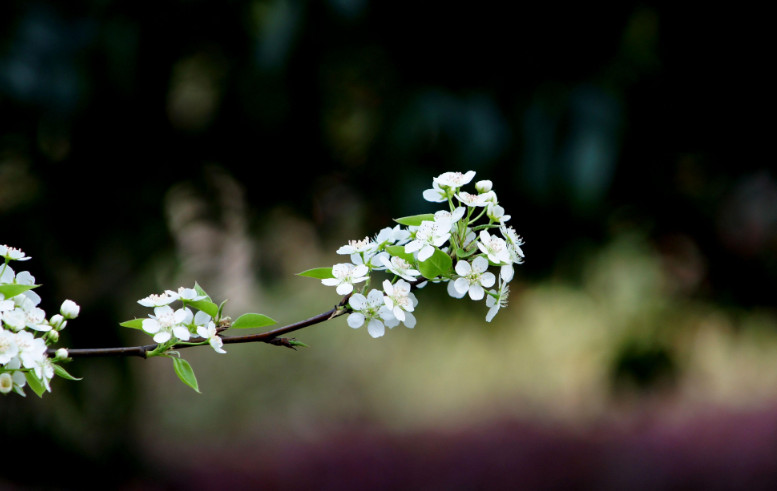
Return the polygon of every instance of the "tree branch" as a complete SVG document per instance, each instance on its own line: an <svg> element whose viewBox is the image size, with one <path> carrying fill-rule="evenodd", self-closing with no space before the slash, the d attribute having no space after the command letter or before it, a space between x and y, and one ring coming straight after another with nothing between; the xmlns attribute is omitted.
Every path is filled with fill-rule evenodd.
<svg viewBox="0 0 777 491"><path fill-rule="evenodd" d="M347 312L346 306L351 295L349 294L342 299L338 305L327 311L302 321L297 322L262 333L242 336L221 336L224 344L232 344L254 342L262 342L294 348L288 340L279 340L279 336L286 334L338 317ZM108 348L94 348L68 349L69 358L84 357L94 357L135 356L147 359L147 354L157 348L159 344L150 344L140 346ZM203 345L187 344L176 344L169 349L176 350ZM49 349L49 355L54 355L56 349ZM194 343L198 340L205 341L201 338L194 338Z"/></svg>

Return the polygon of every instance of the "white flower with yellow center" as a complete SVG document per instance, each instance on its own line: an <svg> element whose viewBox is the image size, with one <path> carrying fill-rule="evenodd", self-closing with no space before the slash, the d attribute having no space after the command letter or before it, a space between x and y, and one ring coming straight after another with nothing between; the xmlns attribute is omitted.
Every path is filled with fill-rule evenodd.
<svg viewBox="0 0 777 491"><path fill-rule="evenodd" d="M17 356L19 352L19 348L16 342L16 335L12 332L5 330L0 327L0 365L5 365L13 358Z"/></svg>
<svg viewBox="0 0 777 491"><path fill-rule="evenodd" d="M478 248L485 254L487 255L489 261L498 265L511 263L511 257L505 240L499 237L490 235L486 230L482 230L480 234L480 240L477 244Z"/></svg>
<svg viewBox="0 0 777 491"><path fill-rule="evenodd" d="M365 264L356 265L348 263L340 263L333 266L332 270L333 278L328 278L322 279L322 284L329 286L336 286L336 290L339 295L346 295L352 292L354 288L354 284L366 281L368 278L369 269Z"/></svg>
<svg viewBox="0 0 777 491"><path fill-rule="evenodd" d="M369 237L366 237L361 240L350 240L348 244L339 248L336 252L339 254L347 255L371 253L377 248L377 244L375 242L371 241Z"/></svg>
<svg viewBox="0 0 777 491"><path fill-rule="evenodd" d="M6 245L0 245L0 257L4 257L6 261L10 260L25 261L31 259L31 257L25 255L25 253L18 248L10 247Z"/></svg>
<svg viewBox="0 0 777 491"><path fill-rule="evenodd" d="M160 307L168 305L179 299L178 294L170 290L168 290L161 294L152 294L142 299L138 300L139 304L146 307Z"/></svg>
<svg viewBox="0 0 777 491"><path fill-rule="evenodd" d="M389 260L387 256L382 256L383 262L387 270L404 279L410 281L414 281L421 273L417 270L413 268L411 264L402 258L397 256L392 256Z"/></svg>
<svg viewBox="0 0 777 491"><path fill-rule="evenodd" d="M367 323L368 332L372 338L382 337L385 333L384 324L390 327L396 326L398 322L389 309L385 306L383 294L379 291L374 289L368 293L367 297L358 293L353 295L349 300L349 304L353 311L348 317L347 322L349 326L356 329Z"/></svg>
<svg viewBox="0 0 777 491"><path fill-rule="evenodd" d="M179 339L184 341L188 341L190 337L190 331L183 323L192 317L191 311L187 309L180 309L174 310L168 305L153 308L156 315L149 315L149 319L144 319L142 323L142 329L149 334L153 335L153 338L156 343L164 343L170 340L174 336Z"/></svg>
<svg viewBox="0 0 777 491"><path fill-rule="evenodd" d="M472 300L480 300L484 297L485 293L484 287L487 288L494 285L496 279L494 274L486 271L489 265L488 260L481 256L478 256L470 263L466 261L460 261L456 264L455 271L460 277L453 282L453 287L457 295L452 295L460 298L468 293Z"/></svg>
<svg viewBox="0 0 777 491"><path fill-rule="evenodd" d="M460 202L469 207L485 207L492 203L495 198L495 194L491 191L480 194L473 194L463 191L456 194L456 196Z"/></svg>
<svg viewBox="0 0 777 491"><path fill-rule="evenodd" d="M433 181L442 187L459 188L471 182L477 172L473 171L469 171L463 174L460 172L446 172L437 177L433 178Z"/></svg>
<svg viewBox="0 0 777 491"><path fill-rule="evenodd" d="M214 350L218 353L226 354L226 351L222 349L223 344L223 340L217 335L217 330L215 325L213 322L209 322L206 326L197 326L197 334L204 339L206 339Z"/></svg>
<svg viewBox="0 0 777 491"><path fill-rule="evenodd" d="M403 280L398 280L393 286L389 280L384 280L383 284L385 295L383 299L386 306L392 313L395 318L404 323L408 328L412 328L416 325L416 320L412 313L418 302L414 294L412 293L410 284Z"/></svg>
<svg viewBox="0 0 777 491"><path fill-rule="evenodd" d="M416 232L415 237L412 241L405 245L405 252L409 254L411 253L418 252L418 260L422 262L426 260L433 255L436 247L439 248L449 240L452 225L448 219L442 219L431 221L423 221Z"/></svg>

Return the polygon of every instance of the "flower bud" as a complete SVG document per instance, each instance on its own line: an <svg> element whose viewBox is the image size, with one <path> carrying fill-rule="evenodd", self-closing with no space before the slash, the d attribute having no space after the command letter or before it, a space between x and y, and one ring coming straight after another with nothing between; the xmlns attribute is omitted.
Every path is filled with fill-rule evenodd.
<svg viewBox="0 0 777 491"><path fill-rule="evenodd" d="M48 323L56 330L62 330L66 326L67 322L62 315L58 314L52 316Z"/></svg>
<svg viewBox="0 0 777 491"><path fill-rule="evenodd" d="M485 193L491 191L493 184L491 180L480 180L482 181L478 181L475 185L476 190L480 193Z"/></svg>
<svg viewBox="0 0 777 491"><path fill-rule="evenodd" d="M73 319L77 317L80 311L80 307L74 301L70 300L65 300L61 307L60 313L67 319Z"/></svg>
<svg viewBox="0 0 777 491"><path fill-rule="evenodd" d="M49 342L54 343L58 342L60 337L59 332L55 330L51 330L46 333L46 338Z"/></svg>
<svg viewBox="0 0 777 491"><path fill-rule="evenodd" d="M4 394L8 394L13 388L13 380L11 376L8 372L0 373L0 393Z"/></svg>
<svg viewBox="0 0 777 491"><path fill-rule="evenodd" d="M65 348L60 348L56 350L54 361L58 361L63 360L68 358L69 354L67 349Z"/></svg>

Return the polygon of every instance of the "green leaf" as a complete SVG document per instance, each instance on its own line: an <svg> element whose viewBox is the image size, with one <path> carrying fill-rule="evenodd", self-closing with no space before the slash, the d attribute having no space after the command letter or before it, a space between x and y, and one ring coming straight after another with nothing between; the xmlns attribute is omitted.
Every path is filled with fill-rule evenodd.
<svg viewBox="0 0 777 491"><path fill-rule="evenodd" d="M478 248L474 247L476 248L471 248L470 252L463 249L459 248L456 249L456 254L458 259L463 259L468 257L478 251Z"/></svg>
<svg viewBox="0 0 777 491"><path fill-rule="evenodd" d="M298 341L294 339L290 339L292 340L289 340L289 345L293 346L297 347L296 346L308 348L309 346L306 344L302 342Z"/></svg>
<svg viewBox="0 0 777 491"><path fill-rule="evenodd" d="M0 294L4 295L5 299L9 299L26 291L36 288L41 285L32 285L10 284L4 284L0 286Z"/></svg>
<svg viewBox="0 0 777 491"><path fill-rule="evenodd" d="M183 383L193 388L196 392L200 393L195 375L191 366L186 360L176 357L172 357L175 372Z"/></svg>
<svg viewBox="0 0 777 491"><path fill-rule="evenodd" d="M206 313L212 317L212 318L216 318L219 310L219 306L208 299L204 300L199 300L195 301L187 302L187 304L200 310Z"/></svg>
<svg viewBox="0 0 777 491"><path fill-rule="evenodd" d="M195 282L194 288L198 295L203 295L207 297L207 300L211 300L210 296L207 294L197 282Z"/></svg>
<svg viewBox="0 0 777 491"><path fill-rule="evenodd" d="M424 262L419 262L419 270L424 277L428 279L433 279L442 275L449 275L452 270L452 259L445 253L439 249L435 248L433 255Z"/></svg>
<svg viewBox="0 0 777 491"><path fill-rule="evenodd" d="M424 221L434 221L434 214L421 214L419 215L409 216L396 219L393 220L401 225L410 226L418 226Z"/></svg>
<svg viewBox="0 0 777 491"><path fill-rule="evenodd" d="M55 370L55 374L62 378L73 381L79 381L83 379L81 378L75 377L68 373L64 368L59 365L55 364L53 364L54 370Z"/></svg>
<svg viewBox="0 0 777 491"><path fill-rule="evenodd" d="M142 323L144 319L138 318L139 319L134 319L123 322L119 324L120 326L129 328L138 329L142 329Z"/></svg>
<svg viewBox="0 0 777 491"><path fill-rule="evenodd" d="M411 264L414 264L416 261L412 253L407 253L404 246L388 246L384 249L392 256L400 257Z"/></svg>
<svg viewBox="0 0 777 491"><path fill-rule="evenodd" d="M297 274L299 276L315 278L320 279L334 278L332 271L332 267L321 267L319 268L313 268Z"/></svg>
<svg viewBox="0 0 777 491"><path fill-rule="evenodd" d="M37 396L41 397L46 390L45 386L41 380L37 377L33 371L28 371L24 373L27 384L33 391Z"/></svg>
<svg viewBox="0 0 777 491"><path fill-rule="evenodd" d="M252 328L263 327L276 324L276 321L269 317L261 314L251 313L247 313L238 317L231 325L232 328Z"/></svg>

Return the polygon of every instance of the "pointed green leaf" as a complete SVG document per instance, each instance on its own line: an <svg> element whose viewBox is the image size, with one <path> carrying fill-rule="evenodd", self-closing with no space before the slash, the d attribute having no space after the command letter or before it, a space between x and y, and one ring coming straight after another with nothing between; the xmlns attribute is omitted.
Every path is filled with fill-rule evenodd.
<svg viewBox="0 0 777 491"><path fill-rule="evenodd" d="M254 328L263 327L276 324L276 321L269 317L261 314L251 313L247 313L238 317L231 325L232 328Z"/></svg>
<svg viewBox="0 0 777 491"><path fill-rule="evenodd" d="M175 372L183 383L189 386L199 393L198 384L195 375L191 366L186 360L176 357L172 357Z"/></svg>
<svg viewBox="0 0 777 491"><path fill-rule="evenodd" d="M45 386L41 380L37 377L33 371L24 372L25 377L28 386L32 389L34 393L40 397L42 397L43 393L46 391Z"/></svg>
<svg viewBox="0 0 777 491"><path fill-rule="evenodd" d="M465 251L464 249L458 248L456 250L456 254L458 259L463 259L468 257L478 251L478 249L477 248L473 248L469 251Z"/></svg>
<svg viewBox="0 0 777 491"><path fill-rule="evenodd" d="M138 318L139 319L134 319L123 322L119 324L120 326L129 328L138 329L142 329L142 323L144 319Z"/></svg>
<svg viewBox="0 0 777 491"><path fill-rule="evenodd" d="M421 214L419 215L409 216L396 219L393 220L401 225L410 226L418 226L424 221L434 221L434 214Z"/></svg>
<svg viewBox="0 0 777 491"><path fill-rule="evenodd" d="M216 318L219 310L219 306L208 299L204 300L199 300L195 301L187 302L187 304L200 310L206 313L212 317L212 318Z"/></svg>
<svg viewBox="0 0 777 491"><path fill-rule="evenodd" d="M392 256L400 257L411 264L414 264L416 261L413 254L405 252L405 246L388 246L384 249Z"/></svg>
<svg viewBox="0 0 777 491"><path fill-rule="evenodd" d="M296 346L308 348L309 346L306 344L302 342L298 341L294 339L290 339L292 340L289 340L289 345L294 346Z"/></svg>
<svg viewBox="0 0 777 491"><path fill-rule="evenodd" d="M445 253L439 249L435 248L433 255L425 261L419 263L419 270L424 277L428 279L433 279L442 275L449 275L452 270L452 259Z"/></svg>
<svg viewBox="0 0 777 491"><path fill-rule="evenodd" d="M54 370L55 370L55 374L62 378L73 381L79 381L83 379L81 378L75 377L68 373L64 368L59 365L55 364L53 364Z"/></svg>
<svg viewBox="0 0 777 491"><path fill-rule="evenodd" d="M203 295L207 297L207 300L211 300L210 296L207 294L197 282L195 282L194 288L198 295Z"/></svg>
<svg viewBox="0 0 777 491"><path fill-rule="evenodd" d="M0 286L0 293L7 299L9 299L24 292L38 287L40 285L33 285L11 284L4 284Z"/></svg>
<svg viewBox="0 0 777 491"><path fill-rule="evenodd" d="M319 279L335 278L332 272L332 267L321 267L319 268L313 268L297 274L298 276L309 277Z"/></svg>

